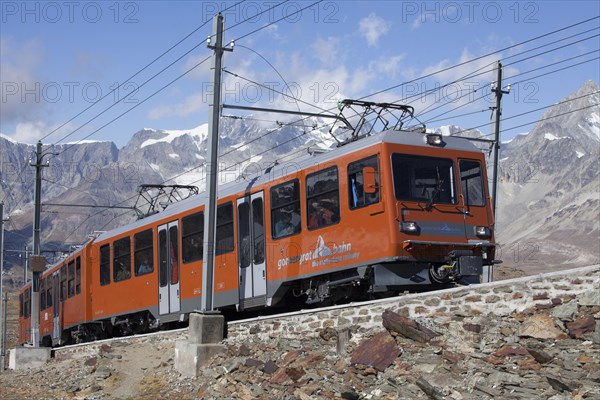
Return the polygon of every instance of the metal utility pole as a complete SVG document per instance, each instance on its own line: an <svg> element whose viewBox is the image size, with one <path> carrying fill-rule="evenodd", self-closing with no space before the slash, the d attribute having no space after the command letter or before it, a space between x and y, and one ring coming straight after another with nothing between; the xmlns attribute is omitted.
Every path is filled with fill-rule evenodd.
<svg viewBox="0 0 600 400"><path fill-rule="evenodd" d="M225 51L233 51L233 45L229 48L223 48L224 16L219 12L213 19L213 35L209 37L207 47L214 51L212 61L213 80L212 84L213 96L212 104L209 104L209 113L207 150L208 155L206 177L207 186L206 191L204 229L206 239L203 250L202 295L201 311L210 313L213 309L214 265L216 229L217 178L218 174L218 148L221 105L221 89L222 57Z"/></svg>
<svg viewBox="0 0 600 400"><path fill-rule="evenodd" d="M45 259L40 256L40 236L41 214L41 195L42 173L42 168L48 166L48 164L43 164L43 157L46 155L42 153L42 144L39 140L36 147L36 152L35 163L30 163L30 165L36 168L34 224L33 231L33 255L30 264L32 272L31 318L31 338L33 347L39 347L39 326L40 302L39 283L41 274L45 268Z"/></svg>
<svg viewBox="0 0 600 400"><path fill-rule="evenodd" d="M499 159L500 141L500 124L502 112L501 107L502 94L508 94L510 90L510 86L506 91L502 90L502 65L499 60L497 63L497 76L495 84L492 84L492 88L491 90L495 95L496 103L494 109L494 123L493 127L494 141L494 158L493 181L493 195L492 200L493 204L494 220L496 216L497 200Z"/></svg>
<svg viewBox="0 0 600 400"><path fill-rule="evenodd" d="M3 211L4 203L0 201L0 300L4 299L3 298L3 276L4 268L3 270L4 252L4 220ZM6 302L3 302L0 306L0 313L3 309L5 311L1 313L2 317L2 325L3 329L2 336L2 341L0 367L0 371L4 371L5 359L5 345L6 337L5 333L6 327Z"/></svg>

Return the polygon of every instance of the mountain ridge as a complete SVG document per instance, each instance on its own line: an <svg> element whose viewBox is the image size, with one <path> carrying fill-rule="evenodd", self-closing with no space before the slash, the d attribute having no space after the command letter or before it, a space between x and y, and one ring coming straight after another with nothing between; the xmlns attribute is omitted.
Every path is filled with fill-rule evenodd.
<svg viewBox="0 0 600 400"><path fill-rule="evenodd" d="M528 134L517 135L512 141L501 143L499 170L499 195L497 215L497 239L501 243L500 252L507 265L535 270L548 265L555 267L578 265L600 261L600 250L594 242L598 239L598 216L600 212L597 160L600 146L600 112L592 106L600 103L597 83L587 80L579 90L545 112L540 121ZM172 183L197 185L202 190L205 171L202 166L206 158L207 123L188 130L165 130L145 128L133 134L128 143L120 149L112 142L100 141L55 146L52 150L60 155L51 158L51 167L43 170L48 184L43 185L42 202L104 205L132 203L138 186L142 183ZM326 128L314 129L325 124L313 117L300 126L280 124L279 128L269 128L254 118L222 118L220 148L222 173L220 184L243 175L245 169L266 168L277 160L284 160L310 146L330 149L335 142ZM27 162L35 150L34 145L22 144L2 135L0 139L0 159L2 163L0 192L7 200L5 210L13 217L7 233L8 240L23 243L31 226L34 176ZM119 210L92 211L81 209L68 211L63 208L44 207L42 229L44 244L59 247L64 243L75 242L93 230L110 228L133 220L136 215ZM434 132L480 138L484 134L477 130L465 130L455 124L436 128ZM489 144L475 143L488 154ZM553 259L552 251L560 253L560 257ZM520 254L535 254L535 259Z"/></svg>

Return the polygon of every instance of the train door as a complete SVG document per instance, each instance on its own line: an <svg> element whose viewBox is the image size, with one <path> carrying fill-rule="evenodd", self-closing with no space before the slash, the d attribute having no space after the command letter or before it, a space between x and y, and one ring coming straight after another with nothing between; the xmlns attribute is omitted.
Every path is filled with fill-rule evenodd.
<svg viewBox="0 0 600 400"><path fill-rule="evenodd" d="M265 253L264 208L264 195L262 191L261 192L246 196L237 200L238 216L238 255L239 277L239 293L241 308L247 308L248 305L256 306L265 304L266 296L266 276Z"/></svg>
<svg viewBox="0 0 600 400"><path fill-rule="evenodd" d="M179 259L178 222L175 221L158 227L158 249L159 271L159 314L161 315L180 311L180 287L179 278L180 274Z"/></svg>
<svg viewBox="0 0 600 400"><path fill-rule="evenodd" d="M481 162L477 160L460 159L459 164L461 195L461 203L465 209L464 214L465 232L468 239L473 239L478 240L491 238L490 227L491 221L489 209L492 205L487 205L488 199L485 182L484 171ZM477 231L477 227L480 227L480 232Z"/></svg>
<svg viewBox="0 0 600 400"><path fill-rule="evenodd" d="M59 294L60 286L60 282L59 273L60 272L56 271L51 279L53 279L53 294L52 292L53 300L53 321L52 340L54 343L58 343L60 339L61 335L60 316L60 312L61 304Z"/></svg>

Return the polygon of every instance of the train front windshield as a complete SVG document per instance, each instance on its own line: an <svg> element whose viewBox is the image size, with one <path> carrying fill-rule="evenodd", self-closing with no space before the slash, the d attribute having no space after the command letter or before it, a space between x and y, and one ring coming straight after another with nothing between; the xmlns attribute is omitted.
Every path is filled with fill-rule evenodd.
<svg viewBox="0 0 600 400"><path fill-rule="evenodd" d="M454 177L454 168L452 160L448 159L431 157L400 154L392 154L392 162L395 194L397 199L400 200L441 204L457 204L457 195Z"/></svg>

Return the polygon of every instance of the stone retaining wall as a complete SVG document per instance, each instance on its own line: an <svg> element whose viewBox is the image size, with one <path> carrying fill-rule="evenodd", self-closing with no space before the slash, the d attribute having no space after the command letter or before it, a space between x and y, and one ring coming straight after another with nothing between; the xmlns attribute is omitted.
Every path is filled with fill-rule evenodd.
<svg viewBox="0 0 600 400"><path fill-rule="evenodd" d="M325 328L345 329L350 328L358 340L360 333L375 327L381 327L383 310L390 310L415 319L425 324L433 318L444 318L449 315L479 316L487 319L505 316L533 307L540 309L556 307L577 296L580 305L597 303L600 296L600 265L543 274L471 286L461 287L426 293L410 294L397 298L325 308L316 314L310 310L283 316L258 318L253 320L236 321L228 324L227 340L231 342L243 341L253 337L259 340L266 340L270 338L300 339L307 336L315 336Z"/></svg>

